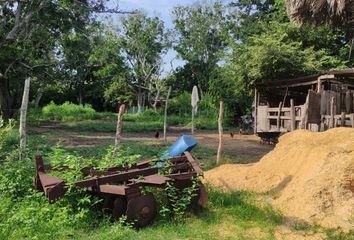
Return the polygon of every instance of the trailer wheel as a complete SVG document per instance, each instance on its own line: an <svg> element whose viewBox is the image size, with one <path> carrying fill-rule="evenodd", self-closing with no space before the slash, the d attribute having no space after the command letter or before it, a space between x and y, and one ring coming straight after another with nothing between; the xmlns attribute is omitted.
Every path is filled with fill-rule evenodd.
<svg viewBox="0 0 354 240"><path fill-rule="evenodd" d="M117 196L114 201L113 205L113 209L112 214L114 220L118 220L120 217L124 215L127 209L127 202L125 198L126 197L121 196Z"/></svg>
<svg viewBox="0 0 354 240"><path fill-rule="evenodd" d="M149 194L145 195L141 195L130 200L129 201L127 207L126 215L128 220L134 222L134 227L139 228L144 227L152 223L155 218L157 215L157 206L156 201L153 195L152 194Z"/></svg>
<svg viewBox="0 0 354 240"><path fill-rule="evenodd" d="M207 207L208 199L208 194L207 192L204 184L200 182L199 185L198 194L198 198L197 205L202 208L206 208Z"/></svg>
<svg viewBox="0 0 354 240"><path fill-rule="evenodd" d="M114 202L114 196L110 195L105 195L104 198L102 206L102 212L107 214L111 214L113 210Z"/></svg>

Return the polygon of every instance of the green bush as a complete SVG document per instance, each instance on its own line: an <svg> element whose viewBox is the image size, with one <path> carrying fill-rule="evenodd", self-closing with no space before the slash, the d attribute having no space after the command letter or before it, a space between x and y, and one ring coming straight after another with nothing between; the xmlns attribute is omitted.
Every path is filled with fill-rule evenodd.
<svg viewBox="0 0 354 240"><path fill-rule="evenodd" d="M48 120L63 121L76 121L92 119L98 118L97 117L96 111L92 108L92 106L88 104L82 105L77 105L69 102L65 102L65 103L61 105L57 105L53 102L51 102L51 103L42 108L43 117Z"/></svg>
<svg viewBox="0 0 354 240"><path fill-rule="evenodd" d="M14 120L10 120L8 124L1 124L0 127L0 161L3 161L8 152L9 152L15 149L19 141L19 137L17 131L14 130L15 122Z"/></svg>
<svg viewBox="0 0 354 240"><path fill-rule="evenodd" d="M182 115L190 115L191 113L192 108L191 105L191 94L186 92L185 92L175 97L170 100L169 105L169 110L168 110L170 114L173 114L181 116Z"/></svg>

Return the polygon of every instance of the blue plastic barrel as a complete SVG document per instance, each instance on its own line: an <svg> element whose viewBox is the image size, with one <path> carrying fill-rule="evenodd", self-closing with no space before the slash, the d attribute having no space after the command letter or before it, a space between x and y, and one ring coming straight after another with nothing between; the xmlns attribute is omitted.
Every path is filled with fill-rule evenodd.
<svg viewBox="0 0 354 240"><path fill-rule="evenodd" d="M187 135L183 135L169 148L167 152L166 152L162 155L161 159L165 159L171 157L175 157L180 156L183 152L187 151L191 151L197 144L197 141L191 136Z"/></svg>

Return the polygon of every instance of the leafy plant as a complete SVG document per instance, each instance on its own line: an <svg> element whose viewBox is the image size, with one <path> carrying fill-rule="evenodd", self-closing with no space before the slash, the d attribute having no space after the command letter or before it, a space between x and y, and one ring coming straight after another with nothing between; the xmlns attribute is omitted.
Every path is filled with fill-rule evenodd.
<svg viewBox="0 0 354 240"><path fill-rule="evenodd" d="M47 120L66 121L76 121L90 119L94 119L96 116L96 111L89 104L81 105L77 105L69 102L65 102L65 103L61 105L57 105L53 102L52 102L44 107L43 107L42 111L44 118L49 119Z"/></svg>
<svg viewBox="0 0 354 240"><path fill-rule="evenodd" d="M183 221L187 208L192 205L192 200L197 196L199 180L195 177L192 181L192 186L180 189L175 186L173 182L167 182L165 189L166 194L167 198L167 206L162 206L160 212L161 216L165 217L170 216L168 217L173 217L174 220L179 221Z"/></svg>
<svg viewBox="0 0 354 240"><path fill-rule="evenodd" d="M0 118L0 161L7 155L6 152L9 152L14 149L18 141L18 137L17 133L15 133L13 129L16 123L13 119L10 119L8 123L6 125Z"/></svg>

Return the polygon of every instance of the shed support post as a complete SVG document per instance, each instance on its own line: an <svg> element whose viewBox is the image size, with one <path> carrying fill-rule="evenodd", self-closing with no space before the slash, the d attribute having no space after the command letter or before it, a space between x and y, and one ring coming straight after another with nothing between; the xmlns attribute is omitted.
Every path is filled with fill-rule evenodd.
<svg viewBox="0 0 354 240"><path fill-rule="evenodd" d="M257 88L255 88L254 93L254 103L255 107L254 112L255 110L254 125L254 134L258 133L257 132L257 128L258 112L257 114L258 110L258 93Z"/></svg>
<svg viewBox="0 0 354 240"><path fill-rule="evenodd" d="M291 121L290 125L291 131L294 131L296 128L295 110L294 101L293 99L290 99L290 117Z"/></svg>
<svg viewBox="0 0 354 240"><path fill-rule="evenodd" d="M281 114L282 106L282 102L280 102L279 105L278 111L277 126L277 130L280 131L281 123Z"/></svg>
<svg viewBox="0 0 354 240"><path fill-rule="evenodd" d="M346 116L345 112L342 112L341 115L341 126L344 127L345 125L345 120Z"/></svg>
<svg viewBox="0 0 354 240"><path fill-rule="evenodd" d="M335 127L334 118L334 112L335 98L333 97L331 97L330 104L330 128L334 128Z"/></svg>

